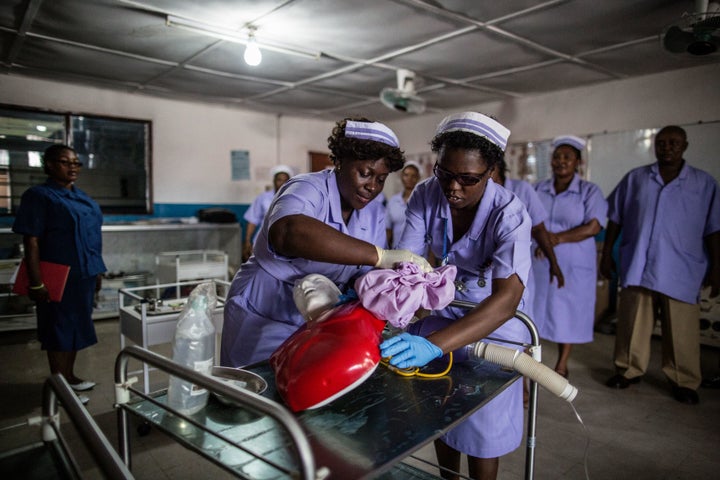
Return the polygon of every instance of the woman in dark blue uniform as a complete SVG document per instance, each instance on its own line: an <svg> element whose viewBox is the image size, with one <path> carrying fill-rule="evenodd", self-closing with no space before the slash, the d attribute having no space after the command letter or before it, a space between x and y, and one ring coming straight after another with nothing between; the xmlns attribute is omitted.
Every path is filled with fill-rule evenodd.
<svg viewBox="0 0 720 480"><path fill-rule="evenodd" d="M42 349L47 351L51 373L61 373L75 391L84 391L93 388L96 383L83 380L75 375L74 368L77 351L97 343L92 317L94 295L101 286L101 274L107 270L101 255L102 247L101 228L103 217L98 204L74 185L82 165L73 149L65 145L53 145L46 149L43 158L43 168L48 177L44 184L33 186L23 193L12 230L23 236L29 281L29 297L36 302L38 338ZM71 266L61 302L51 302L40 274L40 260Z"/></svg>

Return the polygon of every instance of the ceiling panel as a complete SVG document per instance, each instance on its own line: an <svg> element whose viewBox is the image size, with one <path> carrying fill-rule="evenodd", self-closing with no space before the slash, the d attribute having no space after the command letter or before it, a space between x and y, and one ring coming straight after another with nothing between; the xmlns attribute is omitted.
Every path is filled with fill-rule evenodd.
<svg viewBox="0 0 720 480"><path fill-rule="evenodd" d="M22 49L16 59L17 63L29 68L47 71L60 77L64 74L75 74L109 81L120 80L124 84L141 84L167 70L169 66L144 61L105 53L101 51L92 50L71 45L33 38L29 38L24 41Z"/></svg>
<svg viewBox="0 0 720 480"><path fill-rule="evenodd" d="M484 85L496 86L498 88L505 88L528 95L560 90L607 81L607 76L571 63L559 63L542 68L486 79L480 83Z"/></svg>
<svg viewBox="0 0 720 480"><path fill-rule="evenodd" d="M241 1L233 0L210 0L194 1L172 0L154 0L146 1L122 0L112 2L142 11L155 11L191 19L198 19L211 24L238 27L249 21L254 21L288 2L284 0L245 0Z"/></svg>
<svg viewBox="0 0 720 480"><path fill-rule="evenodd" d="M436 0L435 3L452 12L457 13L474 18L482 22L487 22L533 8L550 8L541 6L544 4L555 4L564 2L540 2L536 0L492 1L462 0Z"/></svg>
<svg viewBox="0 0 720 480"><path fill-rule="evenodd" d="M201 54L188 63L193 66L246 75L280 82L293 83L347 66L348 63L325 57L311 58L284 54L268 50L262 52L262 61L261 68L253 67L246 64L243 59L245 46L237 43L225 42L216 48Z"/></svg>
<svg viewBox="0 0 720 480"><path fill-rule="evenodd" d="M438 110L444 110L450 108L461 108L464 106L478 105L482 103L498 100L504 97L501 95L486 91L475 90L459 87L447 86L441 89L437 89L421 95L426 100L428 107Z"/></svg>
<svg viewBox="0 0 720 480"><path fill-rule="evenodd" d="M313 83L314 87L325 88L344 92L349 95L357 95L363 97L376 97L382 89L386 87L395 88L397 84L396 71L391 69L385 69L374 67L360 67L358 69L322 80ZM423 82L419 78L416 87L420 88Z"/></svg>
<svg viewBox="0 0 720 480"><path fill-rule="evenodd" d="M176 69L156 79L152 84L166 90L173 91L181 90L196 95L207 95L213 97L224 97L228 99L235 98L239 100L256 95L268 92L278 87L277 86L241 78L221 77L203 72L194 71L187 69Z"/></svg>
<svg viewBox="0 0 720 480"><path fill-rule="evenodd" d="M277 107L281 107L284 105L290 105L294 108L308 112L326 110L326 109L335 108L339 105L348 105L358 100L348 96L344 96L337 92L329 93L304 89L289 89L291 90L280 91L275 95L264 98L261 102L265 105L271 105Z"/></svg>
<svg viewBox="0 0 720 480"><path fill-rule="evenodd" d="M464 35L396 58L390 63L399 67L412 69L430 75L458 78L470 77L494 71L502 70L516 66L535 63L547 60L549 56L520 44L514 43L508 44L491 32L477 30Z"/></svg>
<svg viewBox="0 0 720 480"><path fill-rule="evenodd" d="M398 49L417 44L431 38L451 32L459 27L457 22L447 20L398 2L383 0L344 1L329 0L298 0L288 4L286 8L276 11L259 21L258 39L267 38L305 46L309 49L359 59L370 59L385 55Z"/></svg>
<svg viewBox="0 0 720 480"><path fill-rule="evenodd" d="M289 115L313 116L331 119L345 112L372 112L376 119L387 120L409 115L384 107L378 99L381 89L397 87L396 70L408 69L414 72L414 86L427 105L427 112L437 112L505 98L511 98L718 62L720 53L704 57L667 54L660 44L660 33L694 7L694 0L566 0L490 2L471 0L270 0L251 1L223 0L6 0L0 3L0 69L7 74L40 77L173 98L216 102ZM260 44L263 62L251 68L241 59L251 30Z"/></svg>
<svg viewBox="0 0 720 480"><path fill-rule="evenodd" d="M176 62L183 61L198 51L216 42L215 38L167 27L165 23L165 16L161 14L150 14L127 6L114 0L91 1L77 0L43 1L32 25L31 34L36 35L47 36L86 45L121 51L132 54Z"/></svg>
<svg viewBox="0 0 720 480"><path fill-rule="evenodd" d="M718 63L718 57L681 55L670 53L659 48L659 40L655 40L630 46L622 51L608 51L586 56L587 60L613 71L629 76L638 76L685 68L690 68L712 63ZM626 62L628 54L636 59L632 62Z"/></svg>

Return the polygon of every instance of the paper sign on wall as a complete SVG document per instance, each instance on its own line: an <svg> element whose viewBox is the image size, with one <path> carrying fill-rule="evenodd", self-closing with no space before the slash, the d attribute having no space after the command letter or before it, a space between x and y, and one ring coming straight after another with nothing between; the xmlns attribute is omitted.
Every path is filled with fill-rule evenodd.
<svg viewBox="0 0 720 480"><path fill-rule="evenodd" d="M233 181L242 180L250 180L249 150L231 150L231 173Z"/></svg>

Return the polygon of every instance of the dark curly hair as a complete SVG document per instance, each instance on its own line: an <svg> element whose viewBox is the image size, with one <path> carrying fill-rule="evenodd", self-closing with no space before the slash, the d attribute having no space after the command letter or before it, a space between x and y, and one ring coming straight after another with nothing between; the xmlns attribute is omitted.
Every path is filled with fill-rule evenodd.
<svg viewBox="0 0 720 480"><path fill-rule="evenodd" d="M504 183L506 182L507 176L508 167L504 159L505 158L501 158L496 164L496 169L500 178L503 184Z"/></svg>
<svg viewBox="0 0 720 480"><path fill-rule="evenodd" d="M46 148L42 157L41 163L46 174L49 174L49 171L47 167L47 161L53 161L58 160L64 150L69 150L75 152L73 148L67 145L61 144L54 144Z"/></svg>
<svg viewBox="0 0 720 480"><path fill-rule="evenodd" d="M405 159L404 152L400 149L377 141L362 139L345 137L345 127L347 121L352 121L373 122L365 117L348 117L336 123L328 140L328 146L331 152L329 157L333 163L341 163L345 161L362 160L376 160L384 158L391 172L399 170L403 167Z"/></svg>
<svg viewBox="0 0 720 480"><path fill-rule="evenodd" d="M462 131L450 131L441 133L435 136L430 143L433 152L438 153L443 149L478 150L486 164L487 168L492 168L504 160L504 153L502 149L486 138L473 133Z"/></svg>

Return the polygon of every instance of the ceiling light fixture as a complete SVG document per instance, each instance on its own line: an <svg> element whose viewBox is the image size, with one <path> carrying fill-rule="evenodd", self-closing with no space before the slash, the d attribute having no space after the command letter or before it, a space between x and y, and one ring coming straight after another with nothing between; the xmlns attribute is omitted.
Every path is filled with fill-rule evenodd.
<svg viewBox="0 0 720 480"><path fill-rule="evenodd" d="M248 45L254 36L255 27L249 27L250 32L254 35L244 34L237 30L225 28L171 15L166 15L166 26L185 30L223 40L241 44ZM318 60L322 55L322 52L311 52L271 43L266 40L259 44L255 38L256 46L264 50Z"/></svg>
<svg viewBox="0 0 720 480"><path fill-rule="evenodd" d="M255 27L250 27L248 37L248 42L245 49L244 54L244 59L247 64L251 66L256 66L260 64L262 60L262 54L255 37Z"/></svg>

